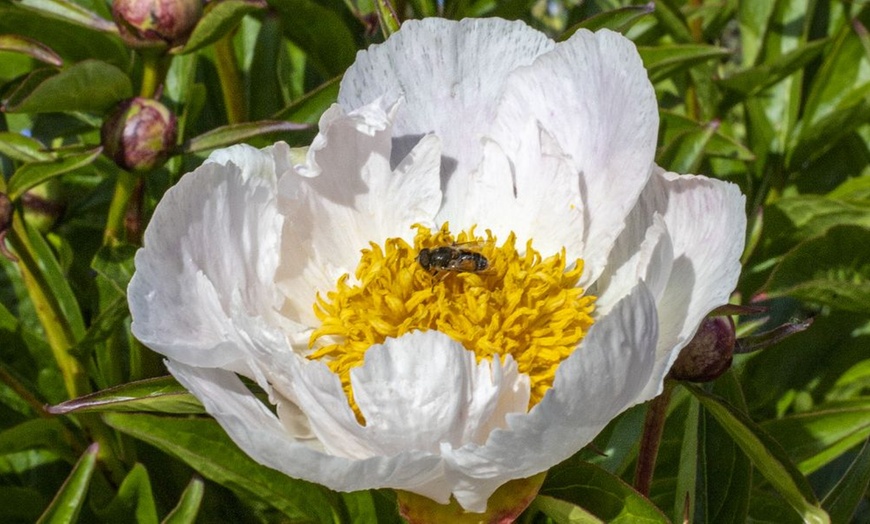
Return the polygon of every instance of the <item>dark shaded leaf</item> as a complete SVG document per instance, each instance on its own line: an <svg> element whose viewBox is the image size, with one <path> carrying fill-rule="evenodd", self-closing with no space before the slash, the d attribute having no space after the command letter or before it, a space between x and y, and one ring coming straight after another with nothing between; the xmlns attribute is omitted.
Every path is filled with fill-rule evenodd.
<svg viewBox="0 0 870 524"><path fill-rule="evenodd" d="M331 77L342 74L352 63L355 57L357 48L352 34L342 19L337 13L314 2L299 0L273 0L269 4L280 12L285 35L307 53L308 57L324 77Z"/></svg>
<svg viewBox="0 0 870 524"><path fill-rule="evenodd" d="M236 144L255 137L269 134L305 131L310 129L309 125L283 121L273 121L272 120L229 125L217 128L188 141L183 148L186 153L192 153Z"/></svg>
<svg viewBox="0 0 870 524"><path fill-rule="evenodd" d="M865 441L859 453L840 481L830 493L823 499L823 506L828 512L831 517L832 522L849 522L858 505L864 497L870 484L870 441Z"/></svg>
<svg viewBox="0 0 870 524"><path fill-rule="evenodd" d="M155 502L153 496L151 485L146 469L143 465L137 463L130 471L122 482L115 497L105 506L96 510L97 516L105 522L120 522L132 519L139 524L154 524L158 522Z"/></svg>
<svg viewBox="0 0 870 524"><path fill-rule="evenodd" d="M243 17L250 13L264 9L266 4L261 0L223 0L223 1L207 3L202 16L184 46L175 53L180 54L187 54L200 49L214 42L233 31Z"/></svg>
<svg viewBox="0 0 870 524"><path fill-rule="evenodd" d="M590 17L569 28L558 37L559 42L566 40L579 29L587 29L592 31L596 31L600 29L609 29L620 32L626 31L630 28L638 21L655 10L655 2L650 2L642 6L631 6L605 11Z"/></svg>
<svg viewBox="0 0 870 524"><path fill-rule="evenodd" d="M321 116L329 106L337 101L338 94L341 77L340 76L327 81L316 89L311 91L301 98L295 101L289 106L278 112L274 117L276 119L287 120L295 122L311 124L317 124Z"/></svg>
<svg viewBox="0 0 870 524"><path fill-rule="evenodd" d="M292 519L329 523L333 522L333 513L336 501L333 494L317 485L290 478L277 471L258 464L240 450L229 438L213 419L198 419L171 418L140 414L134 415L111 413L103 416L109 425L122 432L148 443L185 462L204 476L235 491L242 492L276 508Z"/></svg>
<svg viewBox="0 0 870 524"><path fill-rule="evenodd" d="M75 522L84 502L96 464L97 454L99 448L97 444L92 444L82 456L71 472L69 476L55 496L49 506L40 517L38 523L70 523Z"/></svg>
<svg viewBox="0 0 870 524"><path fill-rule="evenodd" d="M190 482L182 494L178 503L162 521L162 524L193 524L196 520L202 500L204 492L204 481L196 475Z"/></svg>
<svg viewBox="0 0 870 524"><path fill-rule="evenodd" d="M650 80L654 83L672 76L681 71L686 70L700 63L728 56L731 52L727 49L709 45L695 44L682 44L678 45L663 45L652 47L639 45L638 50L645 66L649 72Z"/></svg>

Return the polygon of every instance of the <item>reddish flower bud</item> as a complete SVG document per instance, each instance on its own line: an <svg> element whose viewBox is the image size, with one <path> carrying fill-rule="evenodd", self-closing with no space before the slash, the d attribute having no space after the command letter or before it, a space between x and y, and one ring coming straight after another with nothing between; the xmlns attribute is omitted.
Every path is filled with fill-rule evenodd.
<svg viewBox="0 0 870 524"><path fill-rule="evenodd" d="M171 153L176 141L177 131L177 121L175 115L165 106L156 100L137 97L122 102L112 111L102 126L101 137L105 153L124 169L136 172L148 171L161 166Z"/></svg>
<svg viewBox="0 0 870 524"><path fill-rule="evenodd" d="M678 380L685 380L695 382L706 382L711 381L723 374L731 366L736 340L734 324L730 317L719 316L705 319L702 323L694 337L681 352L670 372L671 377Z"/></svg>
<svg viewBox="0 0 870 524"><path fill-rule="evenodd" d="M203 8L202 0L114 0L112 4L112 14L121 36L127 45L134 48L158 48L173 47L184 43L201 17Z"/></svg>

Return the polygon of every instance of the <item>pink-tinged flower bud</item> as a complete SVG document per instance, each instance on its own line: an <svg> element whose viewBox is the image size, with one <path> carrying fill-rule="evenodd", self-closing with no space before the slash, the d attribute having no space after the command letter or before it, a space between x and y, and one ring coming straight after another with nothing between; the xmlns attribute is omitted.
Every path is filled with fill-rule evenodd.
<svg viewBox="0 0 870 524"><path fill-rule="evenodd" d="M172 47L183 44L202 15L203 6L201 0L113 0L112 5L112 15L122 38L128 46L139 49Z"/></svg>
<svg viewBox="0 0 870 524"><path fill-rule="evenodd" d="M113 110L103 124L101 131L102 144L107 155L123 168L135 172L145 172L161 166L170 155L175 145L177 133L177 121L175 115L165 106L156 100L137 97L122 102Z"/></svg>
<svg viewBox="0 0 870 524"><path fill-rule="evenodd" d="M711 381L723 374L731 366L736 340L734 324L730 317L719 316L705 319L692 340L681 352L670 372L673 379L697 382L706 382Z"/></svg>

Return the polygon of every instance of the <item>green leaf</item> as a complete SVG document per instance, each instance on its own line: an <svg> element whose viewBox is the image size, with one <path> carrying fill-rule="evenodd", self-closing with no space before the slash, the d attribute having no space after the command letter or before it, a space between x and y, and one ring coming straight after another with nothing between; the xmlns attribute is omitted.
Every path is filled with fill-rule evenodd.
<svg viewBox="0 0 870 524"><path fill-rule="evenodd" d="M188 141L182 149L187 153L193 153L227 146L239 143L254 137L279 133L286 133L311 130L309 125L283 121L271 121L264 121L235 124L219 127L203 134Z"/></svg>
<svg viewBox="0 0 870 524"><path fill-rule="evenodd" d="M752 463L710 413L705 413L703 419L702 456L699 466L701 470L703 491L698 496L697 504L701 506L702 512L698 522L709 522L742 524L746 521L749 509L752 483ZM733 372L729 371L713 383L714 393L720 395L732 405L737 406L744 412L746 408L741 388Z"/></svg>
<svg viewBox="0 0 870 524"><path fill-rule="evenodd" d="M699 455L703 451L699 449L699 429L700 407L696 399L690 397L687 416L682 421L685 428L680 438L680 452L678 470L676 480L676 486L674 490L673 522L681 522L686 516L686 504L689 503L689 516L696 502L693 495L697 490L698 483ZM704 466L710 465L704 462Z"/></svg>
<svg viewBox="0 0 870 524"><path fill-rule="evenodd" d="M152 412L182 414L197 414L205 412L201 403L172 377L167 376L128 383L69 400L47 408L49 412L57 415L73 413L92 412Z"/></svg>
<svg viewBox="0 0 870 524"><path fill-rule="evenodd" d="M76 455L71 451L68 443L69 437L63 423L58 419L37 418L25 421L17 425L0 432L0 455L6 455L32 449L48 449L70 463L76 461Z"/></svg>
<svg viewBox="0 0 870 524"><path fill-rule="evenodd" d="M13 175L10 179L7 187L8 195L11 200L16 200L28 190L50 179L89 165L95 161L102 151L102 146L86 152L68 155L51 160L32 162L22 165Z"/></svg>
<svg viewBox="0 0 870 524"><path fill-rule="evenodd" d="M870 439L864 443L857 456L836 486L823 500L823 506L828 512L831 517L832 522L849 522L857 507L865 496L870 482Z"/></svg>
<svg viewBox="0 0 870 524"><path fill-rule="evenodd" d="M392 3L387 0L374 0L376 7L375 13L376 12L381 29L384 36L386 38L398 31L400 26L400 22L393 6Z"/></svg>
<svg viewBox="0 0 870 524"><path fill-rule="evenodd" d="M41 516L38 522L55 524L60 523L70 523L75 522L84 502L96 464L99 447L95 442L87 449L73 469L67 479L61 487L48 507Z"/></svg>
<svg viewBox="0 0 870 524"><path fill-rule="evenodd" d="M865 313L870 312L870 229L857 226L846 225L832 227L823 236L804 241L786 255L772 273L765 287L771 296L787 296L828 305L834 308Z"/></svg>
<svg viewBox="0 0 870 524"><path fill-rule="evenodd" d="M756 94L762 90L779 82L788 76L801 69L809 62L821 54L827 42L826 38L809 43L774 60L739 72L726 78L720 79L719 84L723 87L745 96Z"/></svg>
<svg viewBox="0 0 870 524"><path fill-rule="evenodd" d="M681 44L677 45L661 45L653 47L645 46L637 46L645 67L649 71L650 80L654 83L672 76L678 72L686 70L697 64L715 59L719 59L728 56L731 52L727 49L709 45L693 44Z"/></svg>
<svg viewBox="0 0 870 524"><path fill-rule="evenodd" d="M195 476L190 482L182 494L177 505L173 509L161 522L164 524L193 524L196 520L202 500L204 492L204 483L202 479Z"/></svg>
<svg viewBox="0 0 870 524"><path fill-rule="evenodd" d="M806 480L792 463L779 445L746 415L714 396L692 385L683 384L701 403L707 412L713 416L721 426L750 459L756 468L803 519L810 523L825 523L831 521L826 513L818 506L815 496Z"/></svg>
<svg viewBox="0 0 870 524"><path fill-rule="evenodd" d="M557 524L592 524L605 522L596 517L591 513L569 502L545 495L538 495L532 504L532 508L537 510L545 514Z"/></svg>
<svg viewBox="0 0 870 524"><path fill-rule="evenodd" d="M48 501L44 495L35 489L25 488L9 485L0 486L0 518L5 522L35 522L44 508L48 505Z"/></svg>
<svg viewBox="0 0 870 524"><path fill-rule="evenodd" d="M17 0L17 4L23 8L35 11L42 15L58 19L84 27L98 31L117 34L118 30L114 23L83 7L74 3L63 0Z"/></svg>
<svg viewBox="0 0 870 524"><path fill-rule="evenodd" d="M713 157L732 159L746 162L755 160L755 154L739 142L723 133L722 128L703 123L671 111L663 110L660 113L661 121L660 126L661 144L668 144L677 137L689 133L705 133L711 127L716 127L704 149L705 155Z"/></svg>
<svg viewBox="0 0 870 524"><path fill-rule="evenodd" d="M0 154L6 155L10 158L24 163L42 161L49 161L54 158L52 154L47 152L45 146L37 140L19 133L7 132L0 132Z"/></svg>
<svg viewBox="0 0 870 524"><path fill-rule="evenodd" d="M704 158L707 147L716 133L719 126L718 121L671 137L666 141L666 145L657 155L657 162L668 170L680 173L697 173Z"/></svg>
<svg viewBox="0 0 870 524"><path fill-rule="evenodd" d="M655 10L655 4L651 2L642 6L632 6L609 10L599 13L584 20L569 28L558 37L558 41L565 41L579 29L587 29L592 31L596 31L600 29L609 29L620 32L624 32L629 29L638 21Z"/></svg>
<svg viewBox="0 0 870 524"><path fill-rule="evenodd" d="M70 111L103 112L120 100L131 97L133 93L132 84L129 77L120 69L108 63L95 60L85 60L58 72L39 70L35 71L23 82L17 88L7 100L5 106L7 112L34 113Z"/></svg>
<svg viewBox="0 0 870 524"><path fill-rule="evenodd" d="M203 16L198 22L183 48L177 51L176 54L187 54L200 49L218 40L232 31L236 28L244 16L250 13L262 10L266 4L260 0L224 0L206 4Z"/></svg>
<svg viewBox="0 0 870 524"><path fill-rule="evenodd" d="M352 33L337 13L314 2L303 0L272 0L269 4L280 12L286 37L294 42L308 54L308 58L324 77L340 76L353 63L357 49Z"/></svg>
<svg viewBox="0 0 870 524"><path fill-rule="evenodd" d="M35 40L26 37L15 35L0 35L0 51L7 51L21 53L48 64L59 67L63 64L62 58L49 47Z"/></svg>
<svg viewBox="0 0 870 524"><path fill-rule="evenodd" d="M276 119L309 124L317 124L322 114L337 100L341 77L339 76L326 82L317 88L309 92L303 97L295 101L290 105L279 112L273 117Z"/></svg>
<svg viewBox="0 0 870 524"><path fill-rule="evenodd" d="M587 463L562 464L550 471L541 490L541 495L546 495L575 505L587 511L596 517L607 522L669 522L656 506L617 477L595 465Z"/></svg>
<svg viewBox="0 0 870 524"><path fill-rule="evenodd" d="M764 226L767 248L771 255L778 255L794 247L798 242L822 236L831 228L838 225L852 225L870 228L870 201L850 200L811 195L782 198L766 210Z"/></svg>
<svg viewBox="0 0 870 524"><path fill-rule="evenodd" d="M236 446L214 420L204 419L170 418L139 414L135 415L112 413L104 415L104 420L115 429L148 443L185 462L205 477L233 490L254 498L279 510L290 518L317 522L332 523L336 500L330 492L320 486L291 478L279 472L256 463Z"/></svg>
<svg viewBox="0 0 870 524"><path fill-rule="evenodd" d="M765 422L762 426L771 436L775 438L797 463L799 469L805 474L812 473L827 464L870 436L870 399L856 399L854 400L829 403L811 411L795 414Z"/></svg>
<svg viewBox="0 0 870 524"><path fill-rule="evenodd" d="M132 520L139 524L157 524L158 520L155 503L149 478L145 467L137 462L122 482L115 497L105 506L94 511L103 522L119 522Z"/></svg>
<svg viewBox="0 0 870 524"><path fill-rule="evenodd" d="M679 6L672 0L658 0L655 4L654 14L659 23L671 37L678 42L683 43L689 43L694 41L686 19L682 13Z"/></svg>

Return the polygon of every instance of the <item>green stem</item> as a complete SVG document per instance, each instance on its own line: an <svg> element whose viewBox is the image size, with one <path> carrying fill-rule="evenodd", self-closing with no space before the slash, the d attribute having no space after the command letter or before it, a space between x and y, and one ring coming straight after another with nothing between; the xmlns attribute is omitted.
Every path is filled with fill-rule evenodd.
<svg viewBox="0 0 870 524"><path fill-rule="evenodd" d="M233 124L247 121L247 111L244 93L244 85L232 43L233 34L227 34L213 44L216 55L216 65L222 88L224 104L226 109L228 123Z"/></svg>
<svg viewBox="0 0 870 524"><path fill-rule="evenodd" d="M171 57L152 52L143 52L141 55L143 62L143 74L140 89L140 96L146 98L154 98L160 86L165 81L165 76L171 61Z"/></svg>
<svg viewBox="0 0 870 524"><path fill-rule="evenodd" d="M124 241L125 237L125 219L128 205L131 197L135 191L137 180L136 176L124 170L118 170L118 178L113 196L110 204L106 227L104 235L104 244L113 245Z"/></svg>
<svg viewBox="0 0 870 524"><path fill-rule="evenodd" d="M672 391L676 383L671 380L666 380L662 393L651 401L646 414L638 455L634 484L636 490L645 496L649 496L658 450L660 445Z"/></svg>

